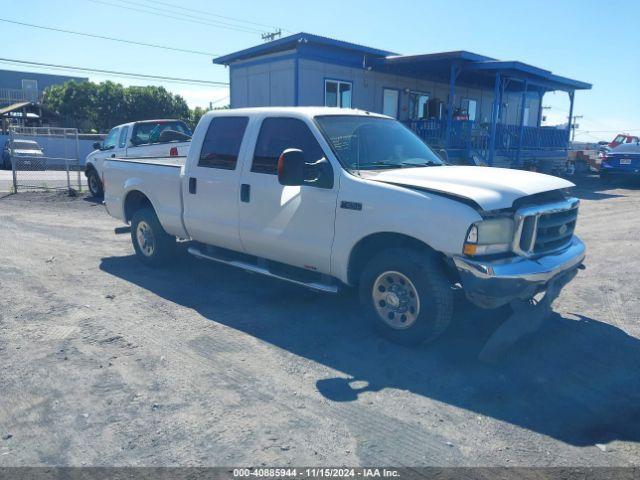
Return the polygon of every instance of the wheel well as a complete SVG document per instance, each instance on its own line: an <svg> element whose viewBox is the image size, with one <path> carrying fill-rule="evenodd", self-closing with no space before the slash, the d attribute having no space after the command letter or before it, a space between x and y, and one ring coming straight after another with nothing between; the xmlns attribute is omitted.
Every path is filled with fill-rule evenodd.
<svg viewBox="0 0 640 480"><path fill-rule="evenodd" d="M348 280L351 285L357 285L362 271L365 267L368 261L380 252L392 248L409 248L431 254L440 259L447 272L449 269L445 257L425 243L413 237L402 234L390 232L383 232L372 234L360 240L354 247L350 255L348 269Z"/></svg>
<svg viewBox="0 0 640 480"><path fill-rule="evenodd" d="M140 209L147 207L153 209L153 205L146 195L139 191L136 190L129 192L125 199L124 206L125 221L128 222L131 220L135 212Z"/></svg>
<svg viewBox="0 0 640 480"><path fill-rule="evenodd" d="M87 164L85 168L85 175L88 176L88 174L92 171L97 171L94 165L92 164Z"/></svg>

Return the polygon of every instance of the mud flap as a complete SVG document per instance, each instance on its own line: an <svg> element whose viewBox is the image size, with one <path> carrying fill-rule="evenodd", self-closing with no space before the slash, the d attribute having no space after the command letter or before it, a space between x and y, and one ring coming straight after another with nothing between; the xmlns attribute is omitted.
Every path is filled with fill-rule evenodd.
<svg viewBox="0 0 640 480"><path fill-rule="evenodd" d="M543 297L538 300L534 298L527 300L516 300L510 303L514 313L491 335L478 356L479 360L486 362L496 362L512 346L520 339L537 331L552 311L551 306L553 302L559 295L563 287L576 276L578 268L552 280L548 285ZM584 265L580 265L581 270Z"/></svg>

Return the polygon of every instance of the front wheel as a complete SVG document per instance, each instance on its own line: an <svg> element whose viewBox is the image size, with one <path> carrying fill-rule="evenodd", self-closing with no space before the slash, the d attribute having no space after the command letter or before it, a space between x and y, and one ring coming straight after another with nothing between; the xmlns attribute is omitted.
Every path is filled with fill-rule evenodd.
<svg viewBox="0 0 640 480"><path fill-rule="evenodd" d="M165 231L161 225L154 211L149 208L143 208L134 213L131 223L131 236L133 245L138 259L143 263L150 266L158 266L164 264L171 258L175 251L176 239Z"/></svg>
<svg viewBox="0 0 640 480"><path fill-rule="evenodd" d="M434 340L444 332L451 321L453 313L453 293L451 286L439 264L430 252L399 248L379 253L371 260L362 273L359 286L361 303L373 325L382 334L394 343L409 344L417 344Z"/></svg>
<svg viewBox="0 0 640 480"><path fill-rule="evenodd" d="M88 186L92 196L97 197L103 197L103 186L101 180L98 175L97 170L91 169L87 174L87 178Z"/></svg>

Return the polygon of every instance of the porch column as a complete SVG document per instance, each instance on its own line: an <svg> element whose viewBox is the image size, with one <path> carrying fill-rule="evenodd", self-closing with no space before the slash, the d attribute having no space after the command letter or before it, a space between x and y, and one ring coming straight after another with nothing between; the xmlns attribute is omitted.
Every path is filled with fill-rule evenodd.
<svg viewBox="0 0 640 480"><path fill-rule="evenodd" d="M450 70L449 93L447 115L447 120L445 138L445 149L448 153L451 137L451 133L453 117L453 107L455 91L455 82L460 71L460 67L456 64L452 63Z"/></svg>
<svg viewBox="0 0 640 480"><path fill-rule="evenodd" d="M488 159L487 160L489 166L492 166L494 161L495 148L496 132L496 128L498 117L500 102L500 94L501 76L499 72L496 75L494 86L494 96L492 110L490 130L489 145Z"/></svg>
<svg viewBox="0 0 640 480"><path fill-rule="evenodd" d="M529 80L525 79L521 98L519 131L518 140L516 159L516 166L520 166L521 150L523 141L524 129L524 119L526 103L527 94L528 86L528 81Z"/></svg>
<svg viewBox="0 0 640 480"><path fill-rule="evenodd" d="M567 149L571 138L572 124L573 116L574 100L574 96L575 92L573 91L568 92L568 93L570 100L570 105L568 121L567 134Z"/></svg>

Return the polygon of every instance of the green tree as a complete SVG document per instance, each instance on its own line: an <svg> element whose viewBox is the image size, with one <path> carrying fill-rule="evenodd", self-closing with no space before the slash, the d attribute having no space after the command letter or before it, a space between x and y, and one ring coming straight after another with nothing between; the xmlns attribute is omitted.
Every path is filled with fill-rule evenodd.
<svg viewBox="0 0 640 480"><path fill-rule="evenodd" d="M97 85L95 101L95 128L101 132L106 132L115 125L129 121L127 112L128 108L126 100L126 89L120 84L107 81Z"/></svg>
<svg viewBox="0 0 640 480"><path fill-rule="evenodd" d="M60 85L54 85L45 90L43 94L43 105L47 108L56 112L61 116L64 125L69 127L76 128L84 131L88 131L95 127L96 109L96 84L89 82L80 82L70 81Z"/></svg>
<svg viewBox="0 0 640 480"><path fill-rule="evenodd" d="M106 132L115 125L132 121L162 118L175 118L190 122L192 114L183 98L168 91L164 87L150 86L136 86L124 87L120 84L108 81L98 84L91 82L76 83L72 81L50 87L43 93L43 105L61 115L64 126L77 128L83 131L93 131Z"/></svg>

